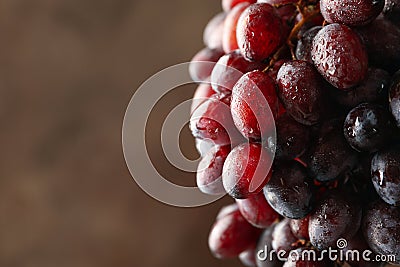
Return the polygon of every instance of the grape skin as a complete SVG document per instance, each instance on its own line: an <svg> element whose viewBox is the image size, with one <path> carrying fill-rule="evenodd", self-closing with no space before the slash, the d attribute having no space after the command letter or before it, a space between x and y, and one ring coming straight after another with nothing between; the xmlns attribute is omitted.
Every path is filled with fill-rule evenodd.
<svg viewBox="0 0 400 267"><path fill-rule="evenodd" d="M261 192L253 197L245 199L237 199L236 202L238 206L240 211L245 219L254 226L260 228L266 228L279 219L279 214L275 212L275 211L268 203L265 198L263 193Z"/></svg>
<svg viewBox="0 0 400 267"><path fill-rule="evenodd" d="M215 92L212 88L210 84L205 83L201 83L197 88L194 94L192 101L191 108L191 113L190 111L191 115L197 107L198 107L209 98L213 95L215 94Z"/></svg>
<svg viewBox="0 0 400 267"><path fill-rule="evenodd" d="M222 41L223 47L224 52L227 53L239 49L237 41L236 32L237 24L240 16L243 12L249 5L249 3L245 2L237 5L228 13L226 18L225 21L224 29Z"/></svg>
<svg viewBox="0 0 400 267"><path fill-rule="evenodd" d="M191 77L193 81L200 82L204 82L208 80L214 67L216 62L218 61L220 57L224 55L223 51L216 49L211 49L207 47L198 52L192 59L189 66L189 72Z"/></svg>
<svg viewBox="0 0 400 267"><path fill-rule="evenodd" d="M252 226L246 221L238 210L236 210L220 218L216 221L212 227L209 237L208 241L210 249L214 256L218 258L229 258L236 257L242 252L249 248L253 244L256 242L258 237L260 233L260 230Z"/></svg>
<svg viewBox="0 0 400 267"><path fill-rule="evenodd" d="M226 146L223 146L212 149L203 157L198 166L196 177L197 185L202 192L207 194L216 195L225 193L221 177L222 173L223 165L230 150L230 145Z"/></svg>
<svg viewBox="0 0 400 267"><path fill-rule="evenodd" d="M212 87L217 93L224 94L231 94L233 87L243 74L255 70L262 70L266 67L263 63L251 62L247 61L241 54L239 50L235 50L225 55L220 58L212 71L210 79Z"/></svg>
<svg viewBox="0 0 400 267"><path fill-rule="evenodd" d="M308 226L309 224L309 216L307 216L302 219L292 219L290 222L290 227L292 232L297 238L305 240L309 240Z"/></svg>
<svg viewBox="0 0 400 267"><path fill-rule="evenodd" d="M383 11L384 16L398 26L400 26L400 0L386 0L385 3L385 5Z"/></svg>
<svg viewBox="0 0 400 267"><path fill-rule="evenodd" d="M304 33L298 41L297 44L295 54L296 52L296 58L299 60L303 60L313 64L311 53L312 44L313 40L316 35L322 28L321 26L316 26L309 29L305 32Z"/></svg>
<svg viewBox="0 0 400 267"><path fill-rule="evenodd" d="M276 159L290 160L301 156L305 151L310 141L311 137L309 128L295 121L292 117L285 113L277 119L276 124L276 134L277 138L276 153L275 155Z"/></svg>
<svg viewBox="0 0 400 267"><path fill-rule="evenodd" d="M362 213L360 205L354 199L347 197L341 192L334 192L327 195L317 206L313 214L311 214L309 222L309 233L311 244L320 250L330 247L336 247L336 243L339 238L344 238L348 240L355 236L360 226Z"/></svg>
<svg viewBox="0 0 400 267"><path fill-rule="evenodd" d="M352 108L362 103L385 103L387 100L387 94L388 88L390 81L390 74L386 71L382 69L373 68L369 68L368 72L367 77L361 84L352 89L348 91L343 91L335 90L334 95L335 99L343 106Z"/></svg>
<svg viewBox="0 0 400 267"><path fill-rule="evenodd" d="M366 0L362 1L356 0L321 0L320 3L321 12L326 21L330 23L337 23L344 24L350 26L360 26L368 24L372 21L380 14L383 9L385 2L384 0Z"/></svg>
<svg viewBox="0 0 400 267"><path fill-rule="evenodd" d="M368 58L366 50L360 38L353 30L346 26L334 23L326 26L318 32L313 41L312 50L312 59L318 70L324 78L334 86L340 89L348 89L361 83L367 74L368 66Z"/></svg>
<svg viewBox="0 0 400 267"><path fill-rule="evenodd" d="M374 152L384 147L389 140L392 131L390 114L385 109L378 105L363 103L351 110L348 114L344 123L344 135L349 145L356 150L362 152Z"/></svg>
<svg viewBox="0 0 400 267"><path fill-rule="evenodd" d="M223 50L222 43L222 37L226 15L226 13L222 12L213 17L208 23L205 28L203 34L203 41L206 46L211 49L217 49L222 51Z"/></svg>
<svg viewBox="0 0 400 267"><path fill-rule="evenodd" d="M378 17L378 18L368 25L364 27L361 27L354 29L359 33L367 49L370 62L370 65L387 70L391 73L393 73L400 69L400 28L396 26L387 20L382 17Z"/></svg>
<svg viewBox="0 0 400 267"><path fill-rule="evenodd" d="M376 153L372 160L371 165L371 171L372 181L375 188L380 197L388 204L396 206L400 206L400 147L392 147Z"/></svg>
<svg viewBox="0 0 400 267"><path fill-rule="evenodd" d="M340 130L336 129L326 133L322 133L317 141L315 148L311 152L309 164L309 170L315 179L322 182L333 181L346 171L353 169L356 163L357 157L354 150L348 145Z"/></svg>
<svg viewBox="0 0 400 267"><path fill-rule="evenodd" d="M228 156L224 164L222 177L225 190L231 196L236 199L242 199L254 196L260 192L264 186L271 178L271 172L266 170L267 166L271 166L271 156L268 151L262 148L261 144L255 143L245 143L240 145L239 145L232 150Z"/></svg>
<svg viewBox="0 0 400 267"><path fill-rule="evenodd" d="M272 132L275 125L274 122L274 118L276 118L278 110L278 98L276 94L276 87L275 83L269 75L260 71L255 71L244 74L235 85L232 91L231 113L233 118L234 123L237 128L243 135L245 137L251 140L261 140L262 137L266 138ZM266 108L268 104L269 110Z"/></svg>
<svg viewBox="0 0 400 267"><path fill-rule="evenodd" d="M296 248L296 241L298 240L293 234L291 231L290 226L290 219L284 219L276 225L272 234L272 248L278 252L280 251L284 251L283 258L287 258L288 254L291 250Z"/></svg>
<svg viewBox="0 0 400 267"><path fill-rule="evenodd" d="M278 73L277 78L277 83L279 88L278 93L280 98L289 114L297 121L305 125L312 125L318 123L323 117L325 107L324 102L324 96L322 90L322 83L321 78L313 66L305 61L297 60L295 61L290 61L283 64Z"/></svg>
<svg viewBox="0 0 400 267"><path fill-rule="evenodd" d="M304 167L299 163L295 161L289 161L287 162L281 162L273 166L272 178L271 179L264 188L264 195L270 205L280 214L288 218L297 219L303 218L312 211L313 205L312 180L308 176Z"/></svg>
<svg viewBox="0 0 400 267"><path fill-rule="evenodd" d="M400 128L400 71L399 71L394 75L392 83L390 87L389 100L389 105L392 115L396 122L398 127Z"/></svg>
<svg viewBox="0 0 400 267"><path fill-rule="evenodd" d="M395 255L396 257L395 264L400 264L400 209L397 207L393 207L381 201L377 201L370 204L363 217L363 234L369 246L375 253L385 255Z"/></svg>
<svg viewBox="0 0 400 267"><path fill-rule="evenodd" d="M244 11L239 19L237 27L237 39L239 48L244 57L245 57L249 60L261 62L271 56L285 41L285 36L282 36L283 25L274 7L265 3L258 3L250 6Z"/></svg>
<svg viewBox="0 0 400 267"><path fill-rule="evenodd" d="M214 94L213 96L201 104L194 111L190 120L190 128L194 137L201 139L209 139L218 145L227 145L235 142L241 138L241 134L236 130L230 112L230 97L222 97Z"/></svg>

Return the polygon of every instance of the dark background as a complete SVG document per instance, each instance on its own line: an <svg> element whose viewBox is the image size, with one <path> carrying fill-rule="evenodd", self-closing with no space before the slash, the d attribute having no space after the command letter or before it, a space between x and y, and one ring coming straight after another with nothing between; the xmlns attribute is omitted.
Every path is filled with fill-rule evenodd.
<svg viewBox="0 0 400 267"><path fill-rule="evenodd" d="M124 112L136 88L155 72L176 63L188 61L202 46L202 30L209 19L221 9L219 1L212 0L200 1L174 0L167 1L125 0L0 0L0 118L2 125L0 132L1 161L0 198L0 266L15 267L39 267L172 266L239 266L236 261L218 261L212 258L207 248L207 235L221 202L204 207L192 209L173 208L157 202L141 191L130 176L124 162L121 145L121 129ZM194 156L193 142L186 134L183 143ZM161 122L156 120L154 128Z"/></svg>

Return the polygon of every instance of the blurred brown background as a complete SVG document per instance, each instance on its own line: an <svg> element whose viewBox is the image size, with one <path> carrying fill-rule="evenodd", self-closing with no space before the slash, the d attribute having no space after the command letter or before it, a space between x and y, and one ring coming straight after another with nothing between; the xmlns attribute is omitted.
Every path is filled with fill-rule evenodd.
<svg viewBox="0 0 400 267"><path fill-rule="evenodd" d="M3 122L1 127L0 232L0 266L15 267L55 266L60 267L145 266L239 266L236 261L218 261L212 258L207 248L207 235L221 202L200 208L184 209L169 207L152 199L139 189L130 176L124 162L121 145L121 129L124 112L135 89L150 76L164 67L189 60L202 46L202 30L209 19L220 10L220 2L215 0L197 1L174 0L166 1L120 0L0 0L0 118ZM186 142L193 154L193 143L186 137Z"/></svg>

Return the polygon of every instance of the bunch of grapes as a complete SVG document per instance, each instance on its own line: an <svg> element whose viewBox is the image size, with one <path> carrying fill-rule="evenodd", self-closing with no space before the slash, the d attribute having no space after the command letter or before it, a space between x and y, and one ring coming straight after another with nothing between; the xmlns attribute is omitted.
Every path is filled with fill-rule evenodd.
<svg viewBox="0 0 400 267"><path fill-rule="evenodd" d="M395 255L390 264L400 264L400 0L301 0L222 0L223 11L210 20L204 31L205 48L193 57L189 70L193 80L199 83L192 105L190 127L202 159L198 167L197 184L203 193L215 195L228 193L236 202L221 209L209 235L209 249L218 258L238 257L245 266L379 266L383 263L361 261L294 259L283 261L275 256L262 259L258 253L265 247L286 252L283 257L288 257L291 252L309 250L319 253L328 248L343 250L371 250L374 255ZM340 239L347 240L347 247L337 245Z"/></svg>

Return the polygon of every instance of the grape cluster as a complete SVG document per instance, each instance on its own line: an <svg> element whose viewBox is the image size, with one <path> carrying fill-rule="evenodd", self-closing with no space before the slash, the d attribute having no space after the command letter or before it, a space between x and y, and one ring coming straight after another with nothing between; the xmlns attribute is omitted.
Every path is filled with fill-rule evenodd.
<svg viewBox="0 0 400 267"><path fill-rule="evenodd" d="M223 11L210 20L204 32L205 48L195 55L190 65L190 75L199 85L192 104L190 126L202 159L198 167L197 184L201 191L207 194L229 194L236 202L221 209L211 230L209 241L210 250L218 258L238 257L245 266L269 267L276 266L381 266L381 263L351 260L319 261L291 258L284 262L276 256L260 258L258 253L266 247L286 252L285 257L292 252L313 251L317 254L328 248L338 248L338 239L345 239L348 243L342 250L371 250L374 254L395 255L390 264L400 264L400 0L222 0Z"/></svg>

